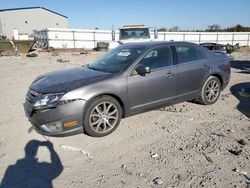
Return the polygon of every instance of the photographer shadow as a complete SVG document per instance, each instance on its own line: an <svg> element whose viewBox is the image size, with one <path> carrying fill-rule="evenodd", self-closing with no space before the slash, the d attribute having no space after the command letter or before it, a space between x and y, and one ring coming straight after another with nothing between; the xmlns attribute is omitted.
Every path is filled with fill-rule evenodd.
<svg viewBox="0 0 250 188"><path fill-rule="evenodd" d="M243 114L247 117L250 118L250 82L246 82L244 83L240 83L232 86L230 89L233 95L239 100L239 104L237 105L237 109Z"/></svg>
<svg viewBox="0 0 250 188"><path fill-rule="evenodd" d="M48 141L31 140L27 144L25 148L25 157L21 159L17 160L17 161L14 165L10 165L7 169L1 183L0 188L11 188L15 187L24 188L45 188L43 187L49 188L53 188L52 180L59 176L63 170L62 164L58 155L54 149L52 143ZM47 147L50 152L51 163L47 162L38 162L38 159L36 157L39 146Z"/></svg>

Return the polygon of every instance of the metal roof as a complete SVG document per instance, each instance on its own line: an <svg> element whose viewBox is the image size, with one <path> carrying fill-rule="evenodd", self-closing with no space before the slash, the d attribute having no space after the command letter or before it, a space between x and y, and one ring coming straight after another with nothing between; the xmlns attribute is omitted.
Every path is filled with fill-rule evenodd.
<svg viewBox="0 0 250 188"><path fill-rule="evenodd" d="M45 8L43 7L22 7L24 8L19 8L5 9L0 9L0 12L9 11L21 10L30 9L44 9L45 10L53 13L63 17L68 18L68 17L59 13L53 11Z"/></svg>

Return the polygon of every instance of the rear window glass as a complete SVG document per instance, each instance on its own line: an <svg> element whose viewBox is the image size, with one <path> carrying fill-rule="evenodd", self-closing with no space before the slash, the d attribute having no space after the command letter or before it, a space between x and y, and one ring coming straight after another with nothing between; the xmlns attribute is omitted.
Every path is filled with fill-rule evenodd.
<svg viewBox="0 0 250 188"><path fill-rule="evenodd" d="M184 45L179 45L175 47L176 49L178 59L178 63L180 64L183 63L196 61L201 60L206 58L205 54L203 53L199 50L192 46Z"/></svg>

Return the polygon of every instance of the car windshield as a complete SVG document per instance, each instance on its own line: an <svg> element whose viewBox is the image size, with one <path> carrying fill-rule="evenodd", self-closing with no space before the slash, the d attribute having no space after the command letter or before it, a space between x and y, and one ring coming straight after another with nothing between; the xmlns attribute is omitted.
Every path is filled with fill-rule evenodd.
<svg viewBox="0 0 250 188"><path fill-rule="evenodd" d="M149 29L147 28L135 28L133 29L121 29L120 32L120 40L133 39L141 38L142 39L146 39L150 38Z"/></svg>
<svg viewBox="0 0 250 188"><path fill-rule="evenodd" d="M118 48L111 50L101 57L97 59L92 63L87 66L87 68L99 71L113 73L117 73L122 72L127 69L136 58L140 55L144 48L121 47L118 47Z"/></svg>

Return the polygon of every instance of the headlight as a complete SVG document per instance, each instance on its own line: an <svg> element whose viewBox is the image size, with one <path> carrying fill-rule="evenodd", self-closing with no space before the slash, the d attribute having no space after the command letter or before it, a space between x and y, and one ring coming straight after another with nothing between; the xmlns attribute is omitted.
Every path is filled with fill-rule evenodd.
<svg viewBox="0 0 250 188"><path fill-rule="evenodd" d="M43 95L42 99L39 100L35 102L34 107L36 109L48 108L49 106L49 108L56 107L57 103L61 97L62 97L64 93L59 93L55 94L51 94Z"/></svg>

